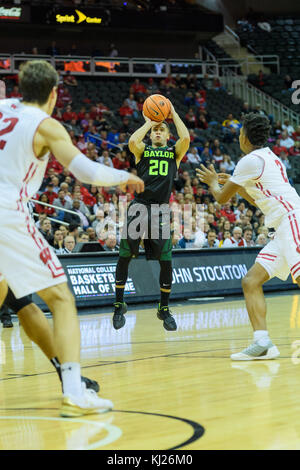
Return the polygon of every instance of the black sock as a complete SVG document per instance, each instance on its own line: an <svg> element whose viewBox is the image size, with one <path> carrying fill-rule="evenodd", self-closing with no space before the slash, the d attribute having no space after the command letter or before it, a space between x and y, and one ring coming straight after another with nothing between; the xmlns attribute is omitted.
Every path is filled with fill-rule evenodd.
<svg viewBox="0 0 300 470"><path fill-rule="evenodd" d="M128 276L128 267L131 260L131 257L119 257L119 258L116 269L116 302L118 302L123 303L124 299L124 292L125 286ZM123 287L118 287L118 286L122 286Z"/></svg>
<svg viewBox="0 0 300 470"><path fill-rule="evenodd" d="M55 358L50 359L50 361L55 368L61 382L62 382L61 369L61 365L57 357L53 357Z"/></svg>
<svg viewBox="0 0 300 470"><path fill-rule="evenodd" d="M161 308L163 306L165 306L163 307L168 306L169 300L170 292L167 292L161 291L161 297L160 304Z"/></svg>
<svg viewBox="0 0 300 470"><path fill-rule="evenodd" d="M171 292L172 276L172 265L171 261L163 261L159 260L160 266L160 277L159 282L160 280L161 295L160 306L168 306L170 293ZM166 290L167 292L164 291Z"/></svg>

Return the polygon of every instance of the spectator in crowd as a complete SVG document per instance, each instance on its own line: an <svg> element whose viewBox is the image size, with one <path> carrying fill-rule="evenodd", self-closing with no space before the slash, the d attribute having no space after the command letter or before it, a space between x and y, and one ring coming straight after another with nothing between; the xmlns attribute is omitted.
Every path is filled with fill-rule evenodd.
<svg viewBox="0 0 300 470"><path fill-rule="evenodd" d="M231 236L231 232L229 230L225 230L222 236L224 237L219 241L219 245L218 245L220 249L222 247L225 241L226 240L230 238Z"/></svg>
<svg viewBox="0 0 300 470"><path fill-rule="evenodd" d="M58 192L58 198L53 200L53 205L60 208L70 210L72 209L72 203L67 200L65 191L61 189ZM65 213L64 211L59 211L58 209L57 214L57 218L63 221Z"/></svg>
<svg viewBox="0 0 300 470"><path fill-rule="evenodd" d="M62 115L64 123L65 122L69 122L73 120L77 121L77 115L72 109L71 105L67 105L66 107L66 111Z"/></svg>
<svg viewBox="0 0 300 470"><path fill-rule="evenodd" d="M78 83L75 77L71 75L70 71L67 71L65 76L64 77L64 83L65 85L73 87L77 87L78 85Z"/></svg>
<svg viewBox="0 0 300 470"><path fill-rule="evenodd" d="M274 145L273 146L272 151L278 156L280 155L283 150L283 152L287 151L287 148L283 146L281 146L280 141L282 139L276 139L276 141Z"/></svg>
<svg viewBox="0 0 300 470"><path fill-rule="evenodd" d="M219 167L221 172L232 174L234 170L235 166L235 163L232 161L230 156L228 155L223 155L223 161L220 162L220 166Z"/></svg>
<svg viewBox="0 0 300 470"><path fill-rule="evenodd" d="M287 131L288 135L291 136L295 133L295 131L294 127L290 124L289 120L284 120L284 123L282 125L282 129Z"/></svg>
<svg viewBox="0 0 300 470"><path fill-rule="evenodd" d="M37 214L41 213L45 213L47 216L51 216L55 217L56 215L55 209L51 207L46 206L36 203L35 206L35 210ZM39 196L39 201L48 204L50 204L48 197L46 193L44 193Z"/></svg>
<svg viewBox="0 0 300 470"><path fill-rule="evenodd" d="M195 114L192 108L191 107L185 117L187 127L189 128L187 129L194 129L198 127L198 122Z"/></svg>
<svg viewBox="0 0 300 470"><path fill-rule="evenodd" d="M294 141L289 135L287 131L288 130L284 130L281 135L280 144L281 147L285 147L288 149L292 148L294 145Z"/></svg>
<svg viewBox="0 0 300 470"><path fill-rule="evenodd" d="M131 86L130 89L130 93L133 93L137 99L140 94L146 94L146 89L144 85L140 83L140 81L137 77L134 82Z"/></svg>
<svg viewBox="0 0 300 470"><path fill-rule="evenodd" d="M59 196L58 195L54 190L54 184L49 182L46 187L46 191L43 193L47 196L49 203L49 204L53 204L55 199Z"/></svg>
<svg viewBox="0 0 300 470"><path fill-rule="evenodd" d="M225 240L222 246L225 247L230 247L245 246L245 242L242 236L243 231L242 230L239 226L234 227L232 234L233 233L232 237L229 238Z"/></svg>
<svg viewBox="0 0 300 470"><path fill-rule="evenodd" d="M86 233L87 233L89 237L89 241L92 242L93 242L97 241L97 237L96 232L93 227L88 227L86 231Z"/></svg>
<svg viewBox="0 0 300 470"><path fill-rule="evenodd" d="M184 233L184 234L180 240L179 241L179 246L184 249L187 248L193 248L195 239L190 229L185 228Z"/></svg>
<svg viewBox="0 0 300 470"><path fill-rule="evenodd" d="M201 157L199 155L197 147L191 147L189 152L187 154L187 158L190 163L198 167L202 161Z"/></svg>
<svg viewBox="0 0 300 470"><path fill-rule="evenodd" d="M45 218L42 222L40 226L40 231L44 237L48 242L51 245L53 245L53 239L54 239L52 230L51 221L47 218Z"/></svg>
<svg viewBox="0 0 300 470"><path fill-rule="evenodd" d="M223 205L223 209L221 211L221 215L227 218L231 224L232 223L235 222L236 218L235 214L234 213L231 208L231 202L229 201Z"/></svg>
<svg viewBox="0 0 300 470"><path fill-rule="evenodd" d="M117 240L115 234L112 232L108 232L107 235L105 242L103 246L104 250L113 252L114 251L119 251L119 247L117 244Z"/></svg>
<svg viewBox="0 0 300 470"><path fill-rule="evenodd" d="M75 237L71 235L69 235L65 237L64 242L64 254L70 254L74 251L75 245Z"/></svg>
<svg viewBox="0 0 300 470"><path fill-rule="evenodd" d="M207 239L204 243L202 247L203 248L216 248L220 245L219 244L217 240L217 235L215 230L210 229L207 233Z"/></svg>
<svg viewBox="0 0 300 470"><path fill-rule="evenodd" d="M54 231L53 245L52 245L54 249L56 254L63 254L64 252L64 239L63 232L59 229L58 229Z"/></svg>
<svg viewBox="0 0 300 470"><path fill-rule="evenodd" d="M85 233L84 232L80 234L78 238L78 243L89 243L89 236Z"/></svg>
<svg viewBox="0 0 300 470"><path fill-rule="evenodd" d="M130 117L132 116L134 111L133 110L129 105L128 102L128 100L124 100L122 105L119 110L119 113L121 117Z"/></svg>
<svg viewBox="0 0 300 470"><path fill-rule="evenodd" d="M74 198L73 203L72 210L76 212L78 215L80 219L81 226L85 229L89 227L92 216L86 206L79 200Z"/></svg>
<svg viewBox="0 0 300 470"><path fill-rule="evenodd" d="M236 129L240 129L242 126L242 124L236 119L234 119L232 114L230 113L227 118L227 119L224 120L222 124L223 127L232 127Z"/></svg>
<svg viewBox="0 0 300 470"><path fill-rule="evenodd" d="M244 246L250 247L255 246L255 243L253 239L253 230L250 228L252 227L245 227L243 234L243 238L245 242L245 244Z"/></svg>
<svg viewBox="0 0 300 470"><path fill-rule="evenodd" d="M61 225L58 227L62 234L64 239L65 239L68 234L69 236L69 231L65 225Z"/></svg>
<svg viewBox="0 0 300 470"><path fill-rule="evenodd" d="M12 92L8 94L8 98L22 98L22 96L19 90L19 87L16 85L15 85Z"/></svg>
<svg viewBox="0 0 300 470"><path fill-rule="evenodd" d="M265 235L266 234L260 233L262 234L259 234L256 240L256 246L260 247L264 247L267 243L267 239Z"/></svg>

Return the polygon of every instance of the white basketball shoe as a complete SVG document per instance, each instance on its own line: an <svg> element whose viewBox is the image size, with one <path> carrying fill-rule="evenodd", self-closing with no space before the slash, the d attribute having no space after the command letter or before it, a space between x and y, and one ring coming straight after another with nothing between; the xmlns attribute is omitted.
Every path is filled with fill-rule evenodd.
<svg viewBox="0 0 300 470"><path fill-rule="evenodd" d="M231 355L231 359L234 361L243 361L264 360L268 360L277 358L280 354L278 348L269 340L267 344L263 346L260 345L258 341L254 342L246 348L240 352Z"/></svg>

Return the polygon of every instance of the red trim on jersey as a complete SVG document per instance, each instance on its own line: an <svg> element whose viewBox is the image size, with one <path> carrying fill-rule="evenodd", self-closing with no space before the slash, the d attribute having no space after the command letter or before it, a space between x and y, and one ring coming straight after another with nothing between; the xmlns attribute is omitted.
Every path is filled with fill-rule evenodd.
<svg viewBox="0 0 300 470"><path fill-rule="evenodd" d="M284 200L282 196L276 196L272 194L269 190L264 190L264 189L261 183L259 182L260 183L256 183L256 187L268 198L272 197L274 198L283 205L287 212L291 212L289 211L292 210L294 210L293 206L288 202ZM289 207L286 206L288 205ZM290 206L290 209L289 208Z"/></svg>
<svg viewBox="0 0 300 470"><path fill-rule="evenodd" d="M289 215L290 226L291 226L293 236L295 244L297 245L295 246L298 246L300 242L299 240L299 243L297 242L295 234L293 225L291 216Z"/></svg>
<svg viewBox="0 0 300 470"><path fill-rule="evenodd" d="M41 255L45 249L49 249L50 259L45 264L51 272L53 278L57 278L61 276L65 275L64 271L62 266L56 266L54 261L52 257L52 254L50 248L46 245L44 244L44 240L40 237L36 237L36 229L34 225L30 224L30 221L28 215L26 218L27 225L26 226L28 231L38 248Z"/></svg>
<svg viewBox="0 0 300 470"><path fill-rule="evenodd" d="M293 275L294 270L296 273L297 269L296 270L294 269L298 266L300 268L299 264L300 266L300 261L294 265L290 270L292 273Z"/></svg>
<svg viewBox="0 0 300 470"><path fill-rule="evenodd" d="M292 274L295 278L296 273L300 270L300 265Z"/></svg>
<svg viewBox="0 0 300 470"><path fill-rule="evenodd" d="M257 180L261 178L263 174L265 167L265 160L263 158L256 154L252 154L254 155L261 159L263 162L263 168L261 174L260 173L259 177L253 179L253 180Z"/></svg>
<svg viewBox="0 0 300 470"><path fill-rule="evenodd" d="M299 243L300 243L300 236L298 223L296 218L295 214L292 214L292 217L294 218L294 222L296 227Z"/></svg>
<svg viewBox="0 0 300 470"><path fill-rule="evenodd" d="M20 199L17 202L18 206L18 210L20 210L20 205L21 207L21 211L24 212L24 208L22 200L23 195L23 191L25 191L25 194L28 198L27 187L27 186L30 181L33 177L38 167L36 164L36 166L30 176L30 173L34 164L33 162L32 162L23 181L23 185L20 191L19 195Z"/></svg>
<svg viewBox="0 0 300 470"><path fill-rule="evenodd" d="M261 254L276 258L277 258L277 256L272 254L267 253L263 252L265 253L261 253ZM260 253L257 255L260 256Z"/></svg>
<svg viewBox="0 0 300 470"><path fill-rule="evenodd" d="M34 140L40 126L46 119L50 119L51 117L49 116L44 118L43 118L38 125L34 133L32 140L32 145L33 155L39 160L40 157L37 156L34 149Z"/></svg>
<svg viewBox="0 0 300 470"><path fill-rule="evenodd" d="M271 261L275 261L275 258L268 257L263 255L258 255L257 258L261 258Z"/></svg>

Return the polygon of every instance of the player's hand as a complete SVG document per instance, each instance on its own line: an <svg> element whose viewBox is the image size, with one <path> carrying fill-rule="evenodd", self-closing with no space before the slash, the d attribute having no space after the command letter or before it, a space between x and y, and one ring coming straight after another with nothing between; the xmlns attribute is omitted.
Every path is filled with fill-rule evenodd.
<svg viewBox="0 0 300 470"><path fill-rule="evenodd" d="M0 99L5 99L6 97L6 86L4 81L0 80Z"/></svg>
<svg viewBox="0 0 300 470"><path fill-rule="evenodd" d="M226 173L218 173L218 183L223 185L227 182L231 175Z"/></svg>
<svg viewBox="0 0 300 470"><path fill-rule="evenodd" d="M145 120L147 123L151 123L151 126L157 125L158 123L159 122L153 121L151 119L144 115L144 114L143 112L143 116Z"/></svg>
<svg viewBox="0 0 300 470"><path fill-rule="evenodd" d="M170 100L168 99L170 106L170 112L168 118L169 119L173 119L174 115L176 112L174 107Z"/></svg>
<svg viewBox="0 0 300 470"><path fill-rule="evenodd" d="M127 188L128 186L128 191L131 192L135 191L138 193L140 193L144 191L144 181L135 175L134 174L130 174L130 176L127 182L121 185L120 186L120 187L123 192L127 192Z"/></svg>
<svg viewBox="0 0 300 470"><path fill-rule="evenodd" d="M213 165L209 165L209 168L207 168L202 164L199 166L201 167L196 169L197 176L198 176L201 182L206 184L209 186L213 184L214 182L218 182L218 176Z"/></svg>

